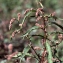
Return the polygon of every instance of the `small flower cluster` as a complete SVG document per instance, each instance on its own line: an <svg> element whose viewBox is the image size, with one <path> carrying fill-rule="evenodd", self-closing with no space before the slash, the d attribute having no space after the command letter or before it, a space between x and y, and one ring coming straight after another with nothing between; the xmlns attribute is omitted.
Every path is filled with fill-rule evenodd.
<svg viewBox="0 0 63 63"><path fill-rule="evenodd" d="M17 14L18 18L16 19L17 18L13 18L10 20L9 29L9 31L12 27L12 25L14 21L19 21L21 17L21 14L19 13Z"/></svg>
<svg viewBox="0 0 63 63"><path fill-rule="evenodd" d="M19 30L15 30L12 34L12 37L14 37L16 33L20 33L20 31Z"/></svg>
<svg viewBox="0 0 63 63"><path fill-rule="evenodd" d="M39 15L44 13L43 10L43 8L38 8L36 12L36 17L40 16Z"/></svg>
<svg viewBox="0 0 63 63"><path fill-rule="evenodd" d="M18 16L17 20L19 21L21 17L21 14L19 13L17 14Z"/></svg>
<svg viewBox="0 0 63 63"><path fill-rule="evenodd" d="M37 23L35 25L43 29L44 29L44 25L39 25L41 24Z"/></svg>
<svg viewBox="0 0 63 63"><path fill-rule="evenodd" d="M52 12L50 16L54 18L56 21L57 17L55 16L56 14L56 12L53 12L53 14Z"/></svg>
<svg viewBox="0 0 63 63"><path fill-rule="evenodd" d="M18 18L16 19L17 18L13 18L10 20L9 29L9 31L12 27L12 23L13 25L14 21L20 21L21 17L21 14L19 13L17 14ZM12 33L12 37L14 37L16 33L20 33L20 30L16 30ZM20 23L19 26L22 26Z"/></svg>
<svg viewBox="0 0 63 63"><path fill-rule="evenodd" d="M15 20L15 18L12 18L9 25L9 31L11 29L12 25L12 24Z"/></svg>
<svg viewBox="0 0 63 63"><path fill-rule="evenodd" d="M32 7L31 9L27 9L24 13L24 15L28 13L30 11L34 9Z"/></svg>

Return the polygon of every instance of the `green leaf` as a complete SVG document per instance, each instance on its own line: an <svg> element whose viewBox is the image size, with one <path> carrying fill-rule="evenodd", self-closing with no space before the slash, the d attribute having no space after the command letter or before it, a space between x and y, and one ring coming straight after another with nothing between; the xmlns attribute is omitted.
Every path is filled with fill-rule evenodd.
<svg viewBox="0 0 63 63"><path fill-rule="evenodd" d="M29 17L33 14L34 15L36 11L34 10L32 10L27 13L26 14L23 19L22 23L21 24L23 25L27 17ZM22 27L22 25L20 28L21 31Z"/></svg>
<svg viewBox="0 0 63 63"><path fill-rule="evenodd" d="M63 34L63 32L55 31L53 32L49 33L51 34Z"/></svg>
<svg viewBox="0 0 63 63"><path fill-rule="evenodd" d="M40 28L37 26L35 26L31 28L27 31L29 33L34 30Z"/></svg>
<svg viewBox="0 0 63 63"><path fill-rule="evenodd" d="M20 52L14 56L12 57L14 58L19 57L23 54Z"/></svg>
<svg viewBox="0 0 63 63"><path fill-rule="evenodd" d="M30 32L34 30L40 28L36 26L35 26L31 28L22 36L20 37L24 37L23 38L30 34Z"/></svg>
<svg viewBox="0 0 63 63"><path fill-rule="evenodd" d="M48 63L53 63L52 57L53 59L52 54L51 48L48 42L46 40L46 47L48 54Z"/></svg>
<svg viewBox="0 0 63 63"><path fill-rule="evenodd" d="M30 49L30 47L25 47L23 51L23 53L27 53Z"/></svg>
<svg viewBox="0 0 63 63"><path fill-rule="evenodd" d="M25 47L22 53L21 60L25 57L30 49L30 47Z"/></svg>
<svg viewBox="0 0 63 63"><path fill-rule="evenodd" d="M30 56L31 58L32 54L26 53L26 56Z"/></svg>
<svg viewBox="0 0 63 63"><path fill-rule="evenodd" d="M63 26L55 22L51 22L51 23L56 25L62 29L63 31Z"/></svg>
<svg viewBox="0 0 63 63"><path fill-rule="evenodd" d="M36 11L34 10L32 10L28 12L25 16L22 22L22 26L23 25L26 19L26 18L32 16L30 15Z"/></svg>
<svg viewBox="0 0 63 63"><path fill-rule="evenodd" d="M39 3L42 8L44 8L43 4L40 2Z"/></svg>

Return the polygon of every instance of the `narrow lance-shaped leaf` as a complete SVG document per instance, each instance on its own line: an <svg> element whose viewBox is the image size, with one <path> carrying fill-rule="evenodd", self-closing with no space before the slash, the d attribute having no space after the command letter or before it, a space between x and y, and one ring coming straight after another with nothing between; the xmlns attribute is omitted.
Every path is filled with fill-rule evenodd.
<svg viewBox="0 0 63 63"><path fill-rule="evenodd" d="M22 22L22 26L24 23L26 18L31 16L32 13L36 11L34 10L32 10L28 12L25 16Z"/></svg>
<svg viewBox="0 0 63 63"><path fill-rule="evenodd" d="M21 24L22 25L19 30L21 30L24 23L27 17L29 17L33 14L34 15L33 13L37 12L34 10L32 10L27 13L26 14L23 19L23 20Z"/></svg>
<svg viewBox="0 0 63 63"><path fill-rule="evenodd" d="M51 48L48 42L46 40L46 47L48 54L48 63L53 63L52 57L53 59L52 54Z"/></svg>
<svg viewBox="0 0 63 63"><path fill-rule="evenodd" d="M22 53L21 60L25 57L30 49L29 47L25 47Z"/></svg>
<svg viewBox="0 0 63 63"><path fill-rule="evenodd" d="M42 8L44 8L43 4L40 2L39 3Z"/></svg>
<svg viewBox="0 0 63 63"><path fill-rule="evenodd" d="M63 31L63 26L55 22L51 22L51 23L56 25L62 29Z"/></svg>
<svg viewBox="0 0 63 63"><path fill-rule="evenodd" d="M53 32L49 33L51 34L63 34L63 32L55 31Z"/></svg>
<svg viewBox="0 0 63 63"><path fill-rule="evenodd" d="M36 26L35 26L31 28L26 32L27 33L20 37L24 37L23 38L27 36L27 34L28 36L30 32L34 30L40 28Z"/></svg>

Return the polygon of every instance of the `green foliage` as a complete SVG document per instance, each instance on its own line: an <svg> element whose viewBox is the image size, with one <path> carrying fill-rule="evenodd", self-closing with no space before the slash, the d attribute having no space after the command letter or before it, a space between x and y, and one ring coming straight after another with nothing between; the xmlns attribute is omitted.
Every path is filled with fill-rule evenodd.
<svg viewBox="0 0 63 63"><path fill-rule="evenodd" d="M14 1L8 0L0 0L0 7L3 12L5 18L7 19L8 15L10 17L8 18L16 16L16 12L17 13L21 11L22 11L22 14L26 8L36 8L41 6L39 5L40 6L37 5L39 1L40 0L33 0L35 1L31 0L27 0L29 1L26 0L26 2L26 4L24 0L12 0ZM60 8L60 5L58 5L58 0L51 0L53 1L49 0L43 0L42 2L43 4L46 8L50 8L51 10L51 8L55 10L60 9L58 10L62 10ZM59 12L58 11L58 13L59 13Z"/></svg>
<svg viewBox="0 0 63 63"><path fill-rule="evenodd" d="M59 8L57 2L59 1L55 0L44 0L41 2L40 2L37 0L30 0L25 2L24 0L18 0L20 1L16 0L11 1L9 0L4 1L6 0L2 0L0 1L1 5L1 8L4 9L4 13L11 13L15 14L22 11L22 13L19 20L17 18L20 16L16 17L16 19L13 23L9 22L11 23L10 26L11 24L11 29L8 34L12 33L13 36L11 36L12 38L12 40L6 39L8 38L4 39L4 42L6 42L10 41L10 43L13 39L15 42L16 46L17 45L16 43L17 41L15 39L18 37L23 39L21 40L26 40L24 44L25 46L22 52L18 52L18 54L16 54L16 55L12 57L12 59L16 59L17 58L21 60L19 62L21 63L22 61L26 61L27 58L30 57L33 59L34 58L37 62L38 63L45 62L52 63L56 62L57 63L57 61L58 59L60 63L63 59L62 59L63 57L59 55L63 55L60 51L62 50L59 50L63 48L61 43L62 39L62 37L58 38L59 33L60 34L63 34L62 30L63 32L63 27L62 25L57 23L57 19L58 20L62 21L63 19L58 18L54 13L51 13L49 14L45 12L45 8L47 10L49 9L50 11L51 8L55 10ZM26 10L24 15L22 16L23 13L26 8L30 8ZM58 31L57 27L59 27L61 30ZM44 51L45 49L46 47L46 52ZM29 52L31 49L31 53ZM21 26L18 25L21 24ZM54 59L56 60L51 60ZM42 4L43 2L43 6ZM50 26L50 30L49 28ZM19 44L19 41L18 42Z"/></svg>
<svg viewBox="0 0 63 63"><path fill-rule="evenodd" d="M48 63L53 63L52 57L53 59L52 54L51 48L48 42L46 42L46 46L48 54Z"/></svg>
<svg viewBox="0 0 63 63"><path fill-rule="evenodd" d="M12 57L15 58L20 58L20 61L23 61L23 58L25 61L25 58L23 57L28 56L33 56L27 52L30 50L30 46L29 48L28 46L24 48L23 51L24 52L20 52L16 55Z"/></svg>

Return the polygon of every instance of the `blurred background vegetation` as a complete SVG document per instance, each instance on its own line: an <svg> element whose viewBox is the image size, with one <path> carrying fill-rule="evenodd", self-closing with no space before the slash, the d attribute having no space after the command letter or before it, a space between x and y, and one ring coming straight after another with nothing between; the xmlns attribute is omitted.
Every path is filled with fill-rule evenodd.
<svg viewBox="0 0 63 63"><path fill-rule="evenodd" d="M35 1L31 0L25 0L27 1L21 0L17 0L19 1L15 0L11 1L12 0L0 0L0 19L4 19L2 18L7 19L11 18L9 17L17 16L15 15L19 12L23 13L25 10L25 9L30 8L36 8L40 5L38 5L39 0L33 0ZM41 0L42 3L46 9L46 10L51 11L55 11L60 14L61 13L62 5L62 0L61 1L59 0Z"/></svg>
<svg viewBox="0 0 63 63"><path fill-rule="evenodd" d="M13 42L11 43L15 42L17 44L18 41L21 41L20 36L21 35L17 35L17 36L14 40L10 41L10 38L9 40L11 33L12 31L13 33L13 29L10 33L8 26L9 28L9 23L11 18L16 17L17 17L17 13L19 13L23 14L26 9L31 8L36 8L40 7L38 4L39 0L0 0L0 42L2 39L4 43ZM56 15L59 17L63 18L63 0L41 0L41 1L44 6L46 13L49 13L56 12ZM32 27L30 26L34 25L34 23L35 19L30 19L30 22L27 21L27 24L28 25L24 26L24 30L23 31L26 32L25 30L27 30L27 28ZM37 42L39 45L40 47L39 40L38 40L34 40L32 37L33 42L36 43L36 41L38 41ZM63 55L63 47L62 50L61 54ZM61 49L59 49L63 46L61 45L62 46L58 49L61 51ZM63 22L59 22L60 24L63 23ZM36 33L34 32L36 31L32 32L32 33ZM28 20L29 20L29 19L28 18ZM24 32L22 32L22 33L23 33ZM36 45L37 45L38 44L36 44ZM58 52L58 54L59 54L59 53ZM63 60L63 59L62 58L62 60Z"/></svg>

